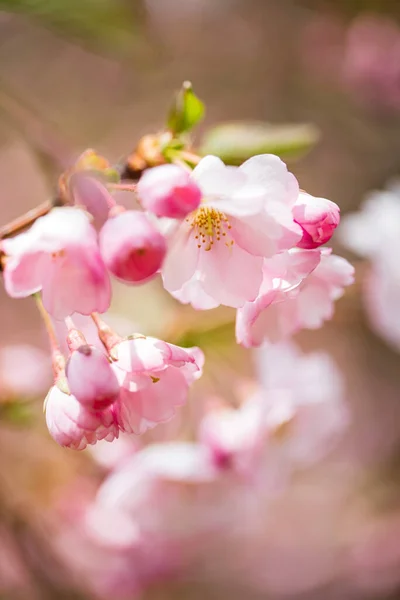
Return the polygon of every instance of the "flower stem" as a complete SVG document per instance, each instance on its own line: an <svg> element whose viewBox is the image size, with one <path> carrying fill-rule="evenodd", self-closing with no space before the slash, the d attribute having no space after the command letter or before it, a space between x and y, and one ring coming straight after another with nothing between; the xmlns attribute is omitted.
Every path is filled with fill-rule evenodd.
<svg viewBox="0 0 400 600"><path fill-rule="evenodd" d="M64 373L65 365L65 360L63 355L60 350L59 345L53 324L50 316L43 304L41 294L37 293L33 295L35 299L37 307L44 323L49 339L51 350L52 360L54 375L56 380Z"/></svg>
<svg viewBox="0 0 400 600"><path fill-rule="evenodd" d="M134 183L109 183L107 187L113 191L124 191L135 192L136 190L136 184Z"/></svg>
<svg viewBox="0 0 400 600"><path fill-rule="evenodd" d="M187 162L196 165L201 161L202 157L194 153L189 151L184 150L180 152L180 154L181 158Z"/></svg>
<svg viewBox="0 0 400 600"><path fill-rule="evenodd" d="M192 168L191 168L184 159L183 161L180 155L179 158L177 157L172 158L171 162L175 165L176 165L184 169L189 172L192 172Z"/></svg>
<svg viewBox="0 0 400 600"><path fill-rule="evenodd" d="M97 329L99 338L108 352L110 353L113 347L118 343L122 341L122 338L111 329L100 317L97 313L92 313L91 317Z"/></svg>

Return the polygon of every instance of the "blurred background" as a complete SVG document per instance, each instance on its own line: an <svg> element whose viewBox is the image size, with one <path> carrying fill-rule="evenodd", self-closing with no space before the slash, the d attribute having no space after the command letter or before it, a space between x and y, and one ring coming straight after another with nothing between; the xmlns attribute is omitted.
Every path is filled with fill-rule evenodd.
<svg viewBox="0 0 400 600"><path fill-rule="evenodd" d="M1 225L52 196L58 177L86 147L94 148L114 162L132 150L142 135L161 129L173 94L187 78L207 106L207 114L194 139L200 146L209 130L222 121L257 121L282 125L311 124L320 134L310 151L288 163L306 191L336 201L344 214L358 210L370 190L380 190L400 176L400 3L391 0L0 0L0 215ZM364 283L371 269L367 259L351 254L337 238L333 247L356 265L356 281L337 305L335 318L319 331L301 333L296 341L306 351L322 350L330 355L343 373L352 420L332 465L321 464L305 486L288 490L272 509L257 561L272 576L256 586L237 556L234 570L225 567L227 548L221 547L221 573L202 568L128 592L127 598L279 598L400 598L400 345L379 335L363 305ZM0 294L1 353L0 362L0 599L93 598L102 594L87 575L89 552L79 534L67 536L108 471L99 457L60 449L49 437L42 418L42 402L51 378L46 337L32 301L12 300ZM223 311L202 314L177 306L156 281L139 289L116 288L111 317L122 332L138 330L186 345L201 345L210 364L188 410L168 426L161 426L142 443L191 436L182 432L182 421L196 419L196 406L204 395L217 394L233 405L238 403L231 371L235 370L248 380L255 377L251 353L235 347L231 312ZM93 555L93 561L108 569L108 560Z"/></svg>

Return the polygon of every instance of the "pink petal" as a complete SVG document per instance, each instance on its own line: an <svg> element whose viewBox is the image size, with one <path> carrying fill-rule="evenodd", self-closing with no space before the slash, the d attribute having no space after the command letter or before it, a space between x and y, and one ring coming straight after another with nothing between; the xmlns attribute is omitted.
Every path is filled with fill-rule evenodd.
<svg viewBox="0 0 400 600"><path fill-rule="evenodd" d="M262 258L253 256L243 250L236 244L229 246L222 242L214 244L210 251L201 250L199 266L203 273L203 288L207 294L222 304L236 308L240 307L247 301L255 299L262 281Z"/></svg>
<svg viewBox="0 0 400 600"><path fill-rule="evenodd" d="M158 371L166 367L166 360L160 348L157 347L157 341L153 338L144 338L128 339L120 342L117 347L118 359L116 365L124 371L137 373L146 372Z"/></svg>
<svg viewBox="0 0 400 600"><path fill-rule="evenodd" d="M15 298L26 297L35 293L41 290L44 273L47 271L49 263L49 257L46 253L40 252L36 252L14 257L8 258L4 272L4 283L6 291L10 296Z"/></svg>
<svg viewBox="0 0 400 600"><path fill-rule="evenodd" d="M187 397L188 383L180 370L174 367L168 367L166 370L160 373L158 381L153 382L144 390L140 390L136 392L129 392L125 389L121 389L121 399L117 411L117 417L120 428L127 433L143 434L147 429L152 428L158 423L167 421L173 417L175 413L175 407L184 404Z"/></svg>
<svg viewBox="0 0 400 600"><path fill-rule="evenodd" d="M172 292L180 290L184 284L190 280L196 270L199 254L199 250L193 233L185 221L172 236L169 242L169 249L166 256L162 270L162 275L164 286L168 291Z"/></svg>
<svg viewBox="0 0 400 600"><path fill-rule="evenodd" d="M263 154L251 158L241 165L240 169L248 176L250 183L262 185L265 191L265 197L266 207L272 201L285 204L291 207L296 201L299 191L298 183L294 175L289 172L284 162L280 160L277 156L270 154Z"/></svg>
<svg viewBox="0 0 400 600"><path fill-rule="evenodd" d="M196 310L206 310L215 308L219 306L219 302L207 294L203 289L203 285L199 278L199 274L195 274L192 278L183 285L181 289L170 292L172 296L184 304L191 304Z"/></svg>
<svg viewBox="0 0 400 600"><path fill-rule="evenodd" d="M99 252L97 246L80 247L70 248L61 255L53 256L43 279L43 303L48 312L57 319L62 319L75 312L85 315L89 315L93 312L105 312L109 307L111 299L111 288L109 278Z"/></svg>

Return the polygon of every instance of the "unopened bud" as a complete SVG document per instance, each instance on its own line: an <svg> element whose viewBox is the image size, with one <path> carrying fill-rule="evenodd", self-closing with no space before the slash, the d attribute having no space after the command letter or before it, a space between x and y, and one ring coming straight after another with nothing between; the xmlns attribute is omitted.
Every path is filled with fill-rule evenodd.
<svg viewBox="0 0 400 600"><path fill-rule="evenodd" d="M329 241L340 221L340 208L333 202L323 198L316 198L309 194L301 192L293 208L293 216L295 221L302 227L303 235L297 246L304 249L311 249L316 248Z"/></svg>
<svg viewBox="0 0 400 600"><path fill-rule="evenodd" d="M201 190L185 169L175 165L168 164L156 167L145 172L142 176L137 186L137 191L143 208L153 213L158 217L183 218L192 211L198 208L201 200Z"/></svg>
<svg viewBox="0 0 400 600"><path fill-rule="evenodd" d="M67 380L71 394L83 405L89 409L98 410L103 409L113 403L119 396L120 388L115 374L106 356L99 350L92 346L86 344L81 346L76 350L72 352L68 361L66 369Z"/></svg>
<svg viewBox="0 0 400 600"><path fill-rule="evenodd" d="M143 282L157 273L161 266L167 250L165 238L145 214L138 211L126 211L109 219L102 228L99 238L100 247L103 259L110 272L119 279L127 283L136 283Z"/></svg>

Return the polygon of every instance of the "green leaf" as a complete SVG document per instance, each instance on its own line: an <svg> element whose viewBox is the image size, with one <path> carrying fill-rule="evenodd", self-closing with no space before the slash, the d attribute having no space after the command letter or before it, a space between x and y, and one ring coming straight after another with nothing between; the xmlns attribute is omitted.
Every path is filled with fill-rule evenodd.
<svg viewBox="0 0 400 600"><path fill-rule="evenodd" d="M205 134L199 151L202 155L211 154L218 156L227 164L238 165L254 155L266 153L276 154L284 159L291 159L298 158L303 155L313 147L319 139L319 133L317 128L310 124L290 124L278 125L259 122L235 122L218 125Z"/></svg>
<svg viewBox="0 0 400 600"><path fill-rule="evenodd" d="M184 82L181 89L177 94L175 100L168 117L167 126L174 134L180 134L190 131L194 126L200 122L203 117L205 112L205 108L204 103L194 94L191 82Z"/></svg>

